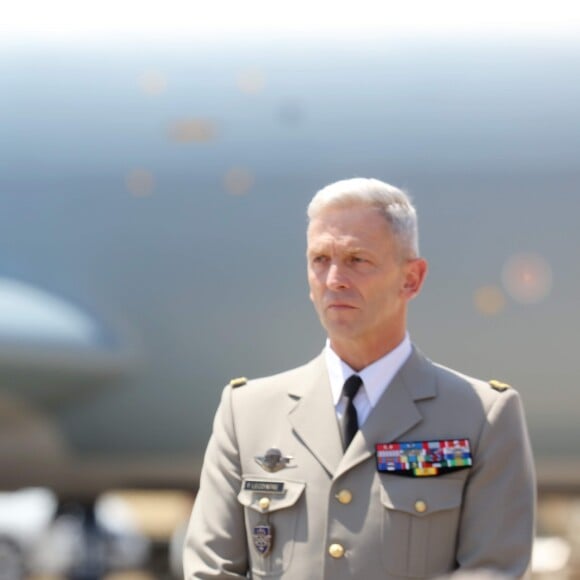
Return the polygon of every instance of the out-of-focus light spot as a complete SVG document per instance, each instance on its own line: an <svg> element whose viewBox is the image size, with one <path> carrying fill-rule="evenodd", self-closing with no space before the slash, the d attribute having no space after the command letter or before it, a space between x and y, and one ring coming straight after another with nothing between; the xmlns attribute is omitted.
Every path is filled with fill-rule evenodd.
<svg viewBox="0 0 580 580"><path fill-rule="evenodd" d="M571 553L571 546L565 539L558 537L537 537L534 541L532 556L532 571L535 573L552 573L564 571L569 561Z"/></svg>
<svg viewBox="0 0 580 580"><path fill-rule="evenodd" d="M515 254L508 259L503 267L502 276L502 281L505 289L510 296L515 300L524 304L532 304L540 302L547 297L551 290L552 286L552 273L549 263L542 257L535 254Z"/></svg>
<svg viewBox="0 0 580 580"><path fill-rule="evenodd" d="M139 85L142 91L147 94L153 96L159 95L165 92L167 88L167 81L164 75L157 71L146 71L139 77Z"/></svg>
<svg viewBox="0 0 580 580"><path fill-rule="evenodd" d="M146 571L136 570L124 570L119 572L113 572L105 575L103 580L155 580L155 576L150 573Z"/></svg>
<svg viewBox="0 0 580 580"><path fill-rule="evenodd" d="M57 500L53 492L44 488L29 488L18 491L0 493L0 532L10 531L14 538L25 541L45 530L54 515L57 505Z"/></svg>
<svg viewBox="0 0 580 580"><path fill-rule="evenodd" d="M257 94L263 91L265 84L265 79L263 74L258 69L249 69L242 71L238 74L237 81L238 86L241 92L248 94Z"/></svg>
<svg viewBox="0 0 580 580"><path fill-rule="evenodd" d="M227 171L224 177L224 185L226 190L233 195L244 195L252 188L255 182L254 176L248 169L241 167L233 167Z"/></svg>
<svg viewBox="0 0 580 580"><path fill-rule="evenodd" d="M168 490L147 491L143 490L120 490L108 492L100 498L97 507L99 508L98 515L108 521L107 529L115 530L129 525L131 529L135 529L149 538L159 540L166 540L170 538L177 526L186 521L190 513L192 505L192 500L190 495L184 492Z"/></svg>
<svg viewBox="0 0 580 580"><path fill-rule="evenodd" d="M478 288L474 295L474 303L477 311L484 315L491 316L496 315L502 311L505 306L505 298L500 288L492 285L489 285Z"/></svg>
<svg viewBox="0 0 580 580"><path fill-rule="evenodd" d="M278 111L278 115L281 122L284 124L293 126L301 124L304 120L305 114L303 105L299 99L288 99L281 104Z"/></svg>
<svg viewBox="0 0 580 580"><path fill-rule="evenodd" d="M213 122L206 119L196 118L182 119L175 122L169 127L169 136L171 140L181 143L200 142L200 143L207 142L214 140L216 136L216 128Z"/></svg>
<svg viewBox="0 0 580 580"><path fill-rule="evenodd" d="M149 171L144 169L134 169L128 173L125 180L127 189L134 195L140 197L151 195L155 188L155 182L153 174Z"/></svg>

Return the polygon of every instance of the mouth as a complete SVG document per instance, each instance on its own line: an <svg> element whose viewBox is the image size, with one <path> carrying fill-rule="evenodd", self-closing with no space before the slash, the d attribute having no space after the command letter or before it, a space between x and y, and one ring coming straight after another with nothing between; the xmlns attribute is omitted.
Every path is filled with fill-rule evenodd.
<svg viewBox="0 0 580 580"><path fill-rule="evenodd" d="M331 303L326 306L326 310L352 310L356 308L355 306L345 303Z"/></svg>

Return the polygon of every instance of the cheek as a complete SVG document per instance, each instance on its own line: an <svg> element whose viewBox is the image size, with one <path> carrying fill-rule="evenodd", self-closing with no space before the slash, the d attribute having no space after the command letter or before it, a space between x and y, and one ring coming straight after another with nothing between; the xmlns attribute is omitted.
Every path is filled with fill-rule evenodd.
<svg viewBox="0 0 580 580"><path fill-rule="evenodd" d="M404 296L405 292L404 283L400 278L395 280L391 280L389 284L382 285L381 290L374 293L378 300L388 304L391 304Z"/></svg>
<svg viewBox="0 0 580 580"><path fill-rule="evenodd" d="M309 297L312 302L316 302L317 286L318 286L316 278L312 271L309 270L307 280L308 278L309 292Z"/></svg>
<svg viewBox="0 0 580 580"><path fill-rule="evenodd" d="M312 269L308 269L307 274L307 279L311 292L316 291L321 285L321 278L319 273Z"/></svg>

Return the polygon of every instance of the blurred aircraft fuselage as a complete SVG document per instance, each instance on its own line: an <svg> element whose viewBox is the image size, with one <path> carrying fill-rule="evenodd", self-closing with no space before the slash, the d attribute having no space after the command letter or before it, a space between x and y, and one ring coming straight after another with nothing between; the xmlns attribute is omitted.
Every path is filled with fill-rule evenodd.
<svg viewBox="0 0 580 580"><path fill-rule="evenodd" d="M313 192L331 181L352 176L375 176L408 190L420 215L422 253L431 264L423 294L411 305L411 339L432 359L472 375L511 383L522 393L542 484L580 484L578 400L577 321L580 304L579 228L580 190L580 45L470 41L388 43L352 47L310 42L298 48L284 45L145 47L27 47L0 55L0 426L0 489L44 484L66 495L94 495L113 486L195 486L221 388L232 376L263 376L306 362L322 349L325 338L309 302L304 265L306 206Z"/></svg>

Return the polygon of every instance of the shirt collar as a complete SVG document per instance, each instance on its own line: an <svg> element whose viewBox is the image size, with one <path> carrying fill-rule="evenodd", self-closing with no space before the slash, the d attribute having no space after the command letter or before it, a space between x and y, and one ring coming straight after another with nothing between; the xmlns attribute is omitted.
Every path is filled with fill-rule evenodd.
<svg viewBox="0 0 580 580"><path fill-rule="evenodd" d="M334 405L336 406L340 399L345 380L353 374L358 374L363 381L363 386L372 407L374 407L394 377L409 357L412 351L412 345L407 332L402 342L394 349L357 373L335 353L330 345L330 341L327 339L324 351L329 377Z"/></svg>

